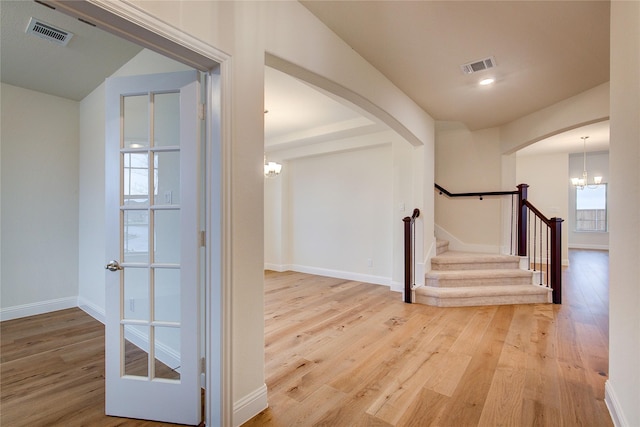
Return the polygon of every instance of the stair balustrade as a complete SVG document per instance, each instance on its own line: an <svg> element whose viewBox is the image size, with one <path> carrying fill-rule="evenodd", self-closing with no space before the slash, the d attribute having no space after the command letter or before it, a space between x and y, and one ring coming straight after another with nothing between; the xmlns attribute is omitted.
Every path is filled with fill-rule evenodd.
<svg viewBox="0 0 640 427"><path fill-rule="evenodd" d="M519 184L516 191L499 191L460 193L451 193L435 182L434 187L439 191L439 194L452 198L463 197L477 197L481 200L488 196L511 196L510 237L510 254L526 258L528 270L533 270L540 285L552 289L552 302L560 305L562 300L561 241L561 225L563 221L561 218L548 218L527 200L528 184ZM406 300L406 279L405 282L405 302L411 302ZM405 259L405 278L407 276Z"/></svg>
<svg viewBox="0 0 640 427"><path fill-rule="evenodd" d="M552 300L554 304L562 304L562 258L561 231L563 219L554 217L549 219L527 200L528 184L519 184L518 189L519 208L518 215L518 255L527 257L527 268L537 273L539 284L552 289Z"/></svg>

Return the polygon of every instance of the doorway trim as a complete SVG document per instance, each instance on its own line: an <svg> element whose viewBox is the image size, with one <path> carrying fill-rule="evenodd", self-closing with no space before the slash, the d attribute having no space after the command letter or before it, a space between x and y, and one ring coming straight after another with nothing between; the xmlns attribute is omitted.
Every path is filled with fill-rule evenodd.
<svg viewBox="0 0 640 427"><path fill-rule="evenodd" d="M194 68L207 74L207 100L208 110L205 115L206 126L205 193L206 214L205 219L206 230L204 242L207 249L205 260L205 329L207 336L205 348L206 395L205 404L205 419L208 425L230 426L232 418L231 383L231 344L230 321L231 305L229 284L230 268L230 252L229 238L231 229L229 180L231 160L230 153L231 140L230 129L231 98L226 94L231 93L231 56L213 47L127 3L104 0L65 1L61 0L39 0L43 3L61 12L75 17L106 31Z"/></svg>

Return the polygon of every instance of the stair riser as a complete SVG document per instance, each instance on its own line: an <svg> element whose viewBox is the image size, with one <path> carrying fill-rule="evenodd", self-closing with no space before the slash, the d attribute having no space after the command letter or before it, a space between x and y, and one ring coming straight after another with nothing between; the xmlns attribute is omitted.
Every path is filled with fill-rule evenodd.
<svg viewBox="0 0 640 427"><path fill-rule="evenodd" d="M440 255L443 253L447 252L449 249L449 242L447 241L440 241L440 240L436 242L436 255Z"/></svg>
<svg viewBox="0 0 640 427"><path fill-rule="evenodd" d="M497 305L524 304L528 304L549 303L547 295L498 296L469 298L442 298L426 296L417 294L415 302L431 306L446 307L463 307L474 306Z"/></svg>
<svg viewBox="0 0 640 427"><path fill-rule="evenodd" d="M426 286L439 287L479 287L486 286L519 285L530 285L532 281L531 277L510 277L504 278L489 277L481 279L471 278L426 278Z"/></svg>
<svg viewBox="0 0 640 427"><path fill-rule="evenodd" d="M445 271L470 270L483 270L506 269L519 269L519 262L508 262L486 263L475 262L465 263L442 263L432 260L431 266L432 270Z"/></svg>

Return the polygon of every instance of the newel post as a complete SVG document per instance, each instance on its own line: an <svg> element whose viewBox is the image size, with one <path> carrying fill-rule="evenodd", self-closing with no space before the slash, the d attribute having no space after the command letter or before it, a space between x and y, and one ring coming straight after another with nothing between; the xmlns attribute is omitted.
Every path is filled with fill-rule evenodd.
<svg viewBox="0 0 640 427"><path fill-rule="evenodd" d="M527 206L523 203L527 198L529 184L521 184L517 186L518 190L518 219L517 223L518 229L517 233L518 235L517 241L518 245L518 250L517 252L518 256L526 256L527 248Z"/></svg>
<svg viewBox="0 0 640 427"><path fill-rule="evenodd" d="M404 226L404 248L405 256L404 299L404 303L412 303L412 297L413 273L414 269L413 250L414 243L413 238L413 228L415 220L420 215L420 211L417 208L413 210L412 216L403 218Z"/></svg>
<svg viewBox="0 0 640 427"><path fill-rule="evenodd" d="M411 228L412 218L410 217L403 218L404 226L404 257L405 263L404 268L405 272L404 277L404 303L412 303L411 283L412 279L412 266L413 262L412 257L412 246L411 237L412 239Z"/></svg>
<svg viewBox="0 0 640 427"><path fill-rule="evenodd" d="M563 218L551 218L551 229L550 233L551 247L550 254L551 260L550 265L551 272L550 270L549 284L552 289L552 300L554 304L562 304L562 254L561 235Z"/></svg>

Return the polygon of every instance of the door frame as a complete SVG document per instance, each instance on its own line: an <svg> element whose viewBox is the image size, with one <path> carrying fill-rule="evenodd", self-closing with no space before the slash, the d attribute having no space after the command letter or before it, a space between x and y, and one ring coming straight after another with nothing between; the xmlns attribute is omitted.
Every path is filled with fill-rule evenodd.
<svg viewBox="0 0 640 427"><path fill-rule="evenodd" d="M91 23L106 31L204 72L207 76L205 127L206 127L204 172L205 178L205 244L207 251L205 259L205 299L204 303L205 317L204 331L207 335L205 347L206 396L205 403L205 418L208 425L230 426L232 421L231 378L231 340L230 321L231 305L229 283L231 269L229 239L231 227L229 211L230 205L229 174L231 161L230 152L231 141L230 132L230 103L231 83L230 79L231 57L223 52L155 18L128 3L105 0L66 1L62 0L40 0L59 11Z"/></svg>

